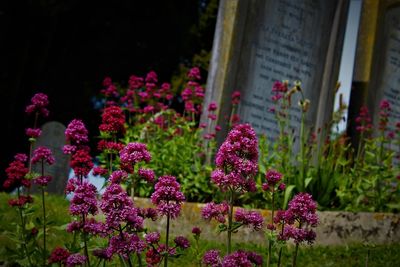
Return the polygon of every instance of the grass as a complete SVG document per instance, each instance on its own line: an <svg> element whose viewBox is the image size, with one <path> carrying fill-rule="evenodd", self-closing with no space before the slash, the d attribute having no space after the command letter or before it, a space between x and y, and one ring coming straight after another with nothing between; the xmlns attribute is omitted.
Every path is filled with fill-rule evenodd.
<svg viewBox="0 0 400 267"><path fill-rule="evenodd" d="M332 247L312 246L302 246L299 252L298 257L297 266L317 267L330 266L366 266L366 259L368 254L368 267L399 266L399 260L400 244L368 246L357 244L349 246L336 246ZM70 220L68 213L68 200L59 196L47 196L46 200L47 212L52 221L48 234L48 245L49 249L71 242L73 237L65 231L65 226ZM4 193L0 193L0 214L1 218L0 225L0 266L7 266L6 262L12 262L12 258L5 248L15 248L15 243L9 235L14 231L19 219L16 209L10 208L7 203L10 196ZM169 266L199 266L199 262L203 253L210 249L218 249L224 254L225 248L224 244L200 240L199 255L196 252L194 239L189 237L192 245L183 256L169 260ZM267 249L261 246L250 244L241 244L238 243L234 244L234 250L242 249L254 251L262 255L265 262ZM282 266L291 266L293 249L292 247L285 247L283 251ZM33 220L36 227L40 229L40 225L36 218L41 219L40 199L35 196L35 204L32 206L35 211ZM105 246L107 242L94 239L91 243L92 249L97 248L99 241ZM113 261L108 263L107 266L121 266L120 262L116 256ZM272 266L276 266L277 256L276 248ZM96 267L97 261L92 259L92 265ZM37 242L40 247L41 244L40 237Z"/></svg>

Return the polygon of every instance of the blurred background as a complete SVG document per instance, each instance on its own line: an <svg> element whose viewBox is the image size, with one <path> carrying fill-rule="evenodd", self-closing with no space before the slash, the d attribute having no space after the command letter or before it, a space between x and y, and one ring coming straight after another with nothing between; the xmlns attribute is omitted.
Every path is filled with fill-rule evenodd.
<svg viewBox="0 0 400 267"><path fill-rule="evenodd" d="M5 169L16 153L29 151L29 144L24 133L25 127L32 127L33 119L24 113L25 107L36 92L43 92L49 96L50 104L50 117L45 121L58 121L66 125L74 118L84 119L92 137L98 134L97 126L100 119L99 111L94 109L96 96L102 87L103 77L110 76L115 82L126 84L131 74L143 76L151 70L156 71L161 82L169 82L186 70L183 65L190 66L195 55L201 55L197 61L207 61L212 44L218 4L218 0L178 0L170 1L158 0L144 1L122 0L118 1L38 0L2 0L0 4L0 59L0 83L2 147L0 151L0 185L4 182ZM92 139L92 148L96 140Z"/></svg>

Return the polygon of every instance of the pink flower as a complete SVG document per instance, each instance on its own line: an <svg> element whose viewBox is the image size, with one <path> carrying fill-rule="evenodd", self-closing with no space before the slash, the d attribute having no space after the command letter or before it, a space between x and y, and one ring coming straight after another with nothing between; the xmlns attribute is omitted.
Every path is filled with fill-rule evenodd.
<svg viewBox="0 0 400 267"><path fill-rule="evenodd" d="M73 144L80 144L88 142L88 131L82 121L77 119L74 119L69 123L65 132L65 135L67 139L68 140Z"/></svg>
<svg viewBox="0 0 400 267"><path fill-rule="evenodd" d="M33 155L31 160L32 164L33 164L37 163L41 161L45 162L50 165L54 164L55 163L55 159L52 154L51 150L45 147L41 146L34 150Z"/></svg>
<svg viewBox="0 0 400 267"><path fill-rule="evenodd" d="M125 124L125 116L123 111L120 107L116 106L112 106L105 108L102 115L102 123L99 127L100 131L105 132L119 133L118 132L124 133L125 131L124 122Z"/></svg>
<svg viewBox="0 0 400 267"><path fill-rule="evenodd" d="M263 225L263 218L261 214L255 211L247 211L243 209L237 209L235 215L235 219L237 222L241 222L244 225L253 227L253 229L257 231L261 229Z"/></svg>
<svg viewBox="0 0 400 267"><path fill-rule="evenodd" d="M25 112L29 114L37 112L37 113L42 115L43 117L47 117L49 114L49 112L46 107L47 107L49 103L47 95L42 93L36 93L31 99L31 104L26 107Z"/></svg>
<svg viewBox="0 0 400 267"><path fill-rule="evenodd" d="M15 160L10 163L6 170L7 178L4 183L3 185L5 189L22 186L29 187L30 187L30 180L25 178L26 174L30 171L29 170L25 165L23 161ZM22 154L18 154L15 156L21 159L25 159L24 157L20 156L18 156Z"/></svg>
<svg viewBox="0 0 400 267"><path fill-rule="evenodd" d="M50 258L49 256L48 262L49 264L56 263L65 264L67 259L71 254L68 250L65 249L60 247L56 247L51 253Z"/></svg>
<svg viewBox="0 0 400 267"><path fill-rule="evenodd" d="M86 261L87 260L86 256L84 256L78 253L74 253L76 254L71 254L66 260L66 266L68 267L79 266L83 265Z"/></svg>
<svg viewBox="0 0 400 267"><path fill-rule="evenodd" d="M202 209L201 211L203 219L209 220L214 219L221 223L225 223L226 221L226 217L228 214L229 209L229 205L225 202L221 203L222 204L217 204L213 202L209 202L211 203L207 203Z"/></svg>
<svg viewBox="0 0 400 267"><path fill-rule="evenodd" d="M52 176L40 176L36 178L32 181L36 184L42 186L47 186L50 181L52 180Z"/></svg>
<svg viewBox="0 0 400 267"><path fill-rule="evenodd" d="M254 182L253 178L258 170L258 141L254 129L248 124L238 124L229 133L226 139L219 149L217 153L215 162L218 169L214 171L211 176L212 181L218 185L224 191L231 189L239 192L250 191L254 189Z"/></svg>
<svg viewBox="0 0 400 267"><path fill-rule="evenodd" d="M222 265L222 260L220 256L220 251L218 250L208 250L204 255L201 262L207 266L214 267L221 267Z"/></svg>
<svg viewBox="0 0 400 267"><path fill-rule="evenodd" d="M180 190L180 184L177 182L175 177L171 176L161 176L155 186L155 192L151 196L151 200L153 204L157 205L157 209L159 214L172 217L170 218L175 218L179 216L181 209L182 202L186 199L183 194Z"/></svg>
<svg viewBox="0 0 400 267"><path fill-rule="evenodd" d="M124 147L120 152L120 158L122 166L126 171L131 172L134 170L132 169L134 165L140 162L148 162L151 160L151 156L148 150L146 145L141 143L130 143Z"/></svg>
<svg viewBox="0 0 400 267"><path fill-rule="evenodd" d="M189 79L194 80L199 80L201 79L200 70L198 67L193 67L195 68L190 69L187 76L188 76Z"/></svg>
<svg viewBox="0 0 400 267"><path fill-rule="evenodd" d="M208 109L209 113L210 111L214 111L217 110L217 104L215 102L211 102L209 105Z"/></svg>
<svg viewBox="0 0 400 267"><path fill-rule="evenodd" d="M86 177L88 175L94 164L93 163L90 155L88 151L84 149L82 149L75 152L72 156L70 164L71 168L73 169L76 176L82 176Z"/></svg>
<svg viewBox="0 0 400 267"><path fill-rule="evenodd" d="M267 181L270 186L274 186L280 181L281 181L283 175L277 171L272 169L271 169L269 170L268 170L265 176Z"/></svg>
<svg viewBox="0 0 400 267"><path fill-rule="evenodd" d="M33 129L34 128L27 128L25 132L28 137L31 138L36 138L40 136L41 134L41 129L37 128Z"/></svg>
<svg viewBox="0 0 400 267"><path fill-rule="evenodd" d="M239 104L241 95L239 91L234 91L231 97L232 101L232 105L237 105Z"/></svg>
<svg viewBox="0 0 400 267"><path fill-rule="evenodd" d="M182 249L186 249L190 247L190 243L188 239L182 236L177 236L174 240L175 245L180 248Z"/></svg>
<svg viewBox="0 0 400 267"><path fill-rule="evenodd" d="M150 169L145 169L141 168L138 170L138 174L140 178L145 180L150 183L153 183L155 179L155 175L154 171Z"/></svg>

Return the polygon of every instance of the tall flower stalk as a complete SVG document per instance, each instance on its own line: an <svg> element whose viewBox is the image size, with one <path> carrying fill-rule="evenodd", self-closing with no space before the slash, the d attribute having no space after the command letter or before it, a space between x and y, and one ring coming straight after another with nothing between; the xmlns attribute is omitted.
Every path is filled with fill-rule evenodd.
<svg viewBox="0 0 400 267"><path fill-rule="evenodd" d="M168 265L168 259L171 252L169 245L169 237L170 223L170 219L174 219L178 217L180 213L181 209L182 203L185 199L184 195L180 190L180 184L177 182L175 177L166 175L159 178L157 183L155 185L155 192L152 194L151 199L152 203L156 205L158 213L162 216L167 216L166 235L166 239L164 259L164 266L167 267Z"/></svg>
<svg viewBox="0 0 400 267"><path fill-rule="evenodd" d="M34 164L39 163L41 171L41 176L35 178L33 182L41 187L42 208L43 214L43 266L45 266L47 259L46 236L46 227L47 223L46 216L45 193L45 189L52 178L51 176L45 176L45 167L44 169L45 163L51 165L55 163L55 160L52 154L51 150L45 147L38 147L33 153L33 155L31 159L31 163Z"/></svg>

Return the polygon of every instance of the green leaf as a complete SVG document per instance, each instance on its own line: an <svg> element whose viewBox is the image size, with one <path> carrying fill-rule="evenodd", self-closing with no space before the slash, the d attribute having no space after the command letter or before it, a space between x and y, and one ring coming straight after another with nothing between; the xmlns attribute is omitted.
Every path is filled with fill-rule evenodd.
<svg viewBox="0 0 400 267"><path fill-rule="evenodd" d="M283 207L281 208L285 209L287 206L288 202L293 190L294 190L295 186L296 185L291 185L287 186L287 187L285 191L284 198Z"/></svg>
<svg viewBox="0 0 400 267"><path fill-rule="evenodd" d="M313 177L309 177L305 179L305 188L307 188L310 183L313 179Z"/></svg>

